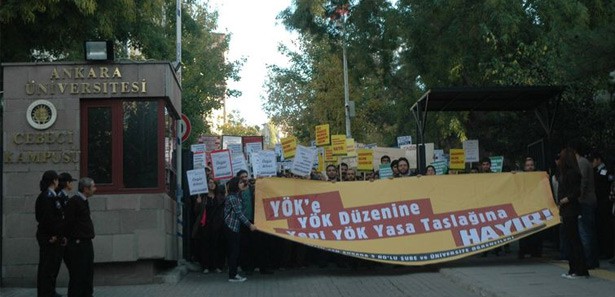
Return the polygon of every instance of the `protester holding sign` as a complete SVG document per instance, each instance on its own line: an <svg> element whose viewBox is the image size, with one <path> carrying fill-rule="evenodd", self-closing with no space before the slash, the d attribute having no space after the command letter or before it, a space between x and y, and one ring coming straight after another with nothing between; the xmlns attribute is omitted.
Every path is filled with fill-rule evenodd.
<svg viewBox="0 0 615 297"><path fill-rule="evenodd" d="M248 186L246 182L237 177L233 177L227 184L228 194L225 201L224 211L225 229L225 234L227 238L227 244L229 275L229 282L243 282L248 279L237 274L238 267L240 244L240 227L242 224L249 227L250 231L254 231L257 230L256 226L249 221L247 217L243 213L240 192Z"/></svg>

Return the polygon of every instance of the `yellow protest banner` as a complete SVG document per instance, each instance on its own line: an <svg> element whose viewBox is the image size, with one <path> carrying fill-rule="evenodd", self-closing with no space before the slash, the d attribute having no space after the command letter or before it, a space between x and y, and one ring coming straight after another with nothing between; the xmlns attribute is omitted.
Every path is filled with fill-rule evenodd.
<svg viewBox="0 0 615 297"><path fill-rule="evenodd" d="M284 159L294 158L296 150L297 146L297 138L293 136L292 136L285 138L281 139L281 142L283 154Z"/></svg>
<svg viewBox="0 0 615 297"><path fill-rule="evenodd" d="M463 149L450 149L450 164L449 169L461 169L461 170L465 169L465 153Z"/></svg>
<svg viewBox="0 0 615 297"><path fill-rule="evenodd" d="M355 140L352 138L347 138L346 141L346 146L347 156L357 156L356 149Z"/></svg>
<svg viewBox="0 0 615 297"><path fill-rule="evenodd" d="M516 173L496 173L485 175L468 174L414 177L343 183L277 178L258 179L256 183L255 222L260 231L330 251L369 260L402 265L422 265L454 260L477 254L522 238L558 224L559 220L558 209L553 200L548 175L543 172L520 172Z"/></svg>
<svg viewBox="0 0 615 297"><path fill-rule="evenodd" d="M325 163L327 163L336 162L337 160L336 156L333 155L333 147L331 146L325 146L324 149L324 157Z"/></svg>
<svg viewBox="0 0 615 297"><path fill-rule="evenodd" d="M374 169L373 164L373 151L370 149L358 149L357 152L358 157L358 161L357 170L360 171L371 171Z"/></svg>
<svg viewBox="0 0 615 297"><path fill-rule="evenodd" d="M346 140L346 136L344 135L332 135L331 138L333 153L334 156L345 156L347 153Z"/></svg>
<svg viewBox="0 0 615 297"><path fill-rule="evenodd" d="M329 124L322 124L324 125L319 125L315 127L315 142L316 146L323 146L330 145L331 143L331 139L330 135Z"/></svg>

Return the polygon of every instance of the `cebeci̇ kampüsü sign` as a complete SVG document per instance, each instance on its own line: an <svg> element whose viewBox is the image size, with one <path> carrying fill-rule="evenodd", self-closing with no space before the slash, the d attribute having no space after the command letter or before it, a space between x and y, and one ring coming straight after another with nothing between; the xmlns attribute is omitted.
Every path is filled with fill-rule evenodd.
<svg viewBox="0 0 615 297"><path fill-rule="evenodd" d="M356 182L329 182L276 178L258 179L256 184L255 221L259 230L291 240L342 254L381 262L408 265L421 265L449 261L483 252L556 225L560 222L546 173L542 172L528 173L516 173L427 176Z"/></svg>

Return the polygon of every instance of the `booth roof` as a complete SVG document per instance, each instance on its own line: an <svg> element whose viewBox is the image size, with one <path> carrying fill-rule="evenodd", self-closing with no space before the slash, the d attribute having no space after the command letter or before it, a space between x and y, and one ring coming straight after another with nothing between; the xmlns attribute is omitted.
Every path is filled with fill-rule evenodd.
<svg viewBox="0 0 615 297"><path fill-rule="evenodd" d="M420 110L427 111L514 111L531 110L561 94L564 88L560 86L508 86L506 87L465 87L433 88L428 91L412 106L412 110L416 110L420 106Z"/></svg>

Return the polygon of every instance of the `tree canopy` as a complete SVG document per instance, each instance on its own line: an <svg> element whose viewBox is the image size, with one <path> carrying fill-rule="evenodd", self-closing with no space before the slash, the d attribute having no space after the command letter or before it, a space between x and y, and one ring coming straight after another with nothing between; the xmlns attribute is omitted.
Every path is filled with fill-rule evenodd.
<svg viewBox="0 0 615 297"><path fill-rule="evenodd" d="M0 62L59 61L78 61L83 59L83 42L87 40L111 40L115 43L116 60L146 60L150 59L172 61L176 60L175 48L176 32L176 0L128 0L114 1L92 0L2 0L0 8L0 43L2 47L0 54ZM230 36L217 33L217 12L207 10L207 2L192 0L184 0L182 8L182 112L191 119L193 132L191 139L210 130L204 119L214 109L220 108L225 95L231 97L241 94L236 90L228 89L226 83L228 79L239 80L238 71L242 61L226 62L224 54L228 49Z"/></svg>
<svg viewBox="0 0 615 297"><path fill-rule="evenodd" d="M300 33L300 52L283 51L291 58L292 65L286 68L271 67L267 84L268 96L265 110L275 120L292 128L291 132L307 143L312 137L314 124L330 123L333 133L343 134L344 109L343 102L342 41L346 43L349 69L350 97L356 104L356 117L352 119L352 134L356 141L390 146L395 144L395 137L401 135L416 135L414 120L409 109L425 91L434 87L464 86L565 85L551 142L560 145L574 138L581 138L589 145L604 149L615 146L615 130L608 119L615 118L615 79L608 76L615 68L615 47L610 37L615 29L615 3L611 1L579 0L501 0L479 1L461 0L439 1L405 0L394 1L382 0L318 0L314 1L296 0L280 16L287 28ZM431 114L425 140L445 149L461 146L461 141L468 139L481 139L481 147L486 153L518 158L525 153L527 145L545 136L533 112L496 113L470 112Z"/></svg>

